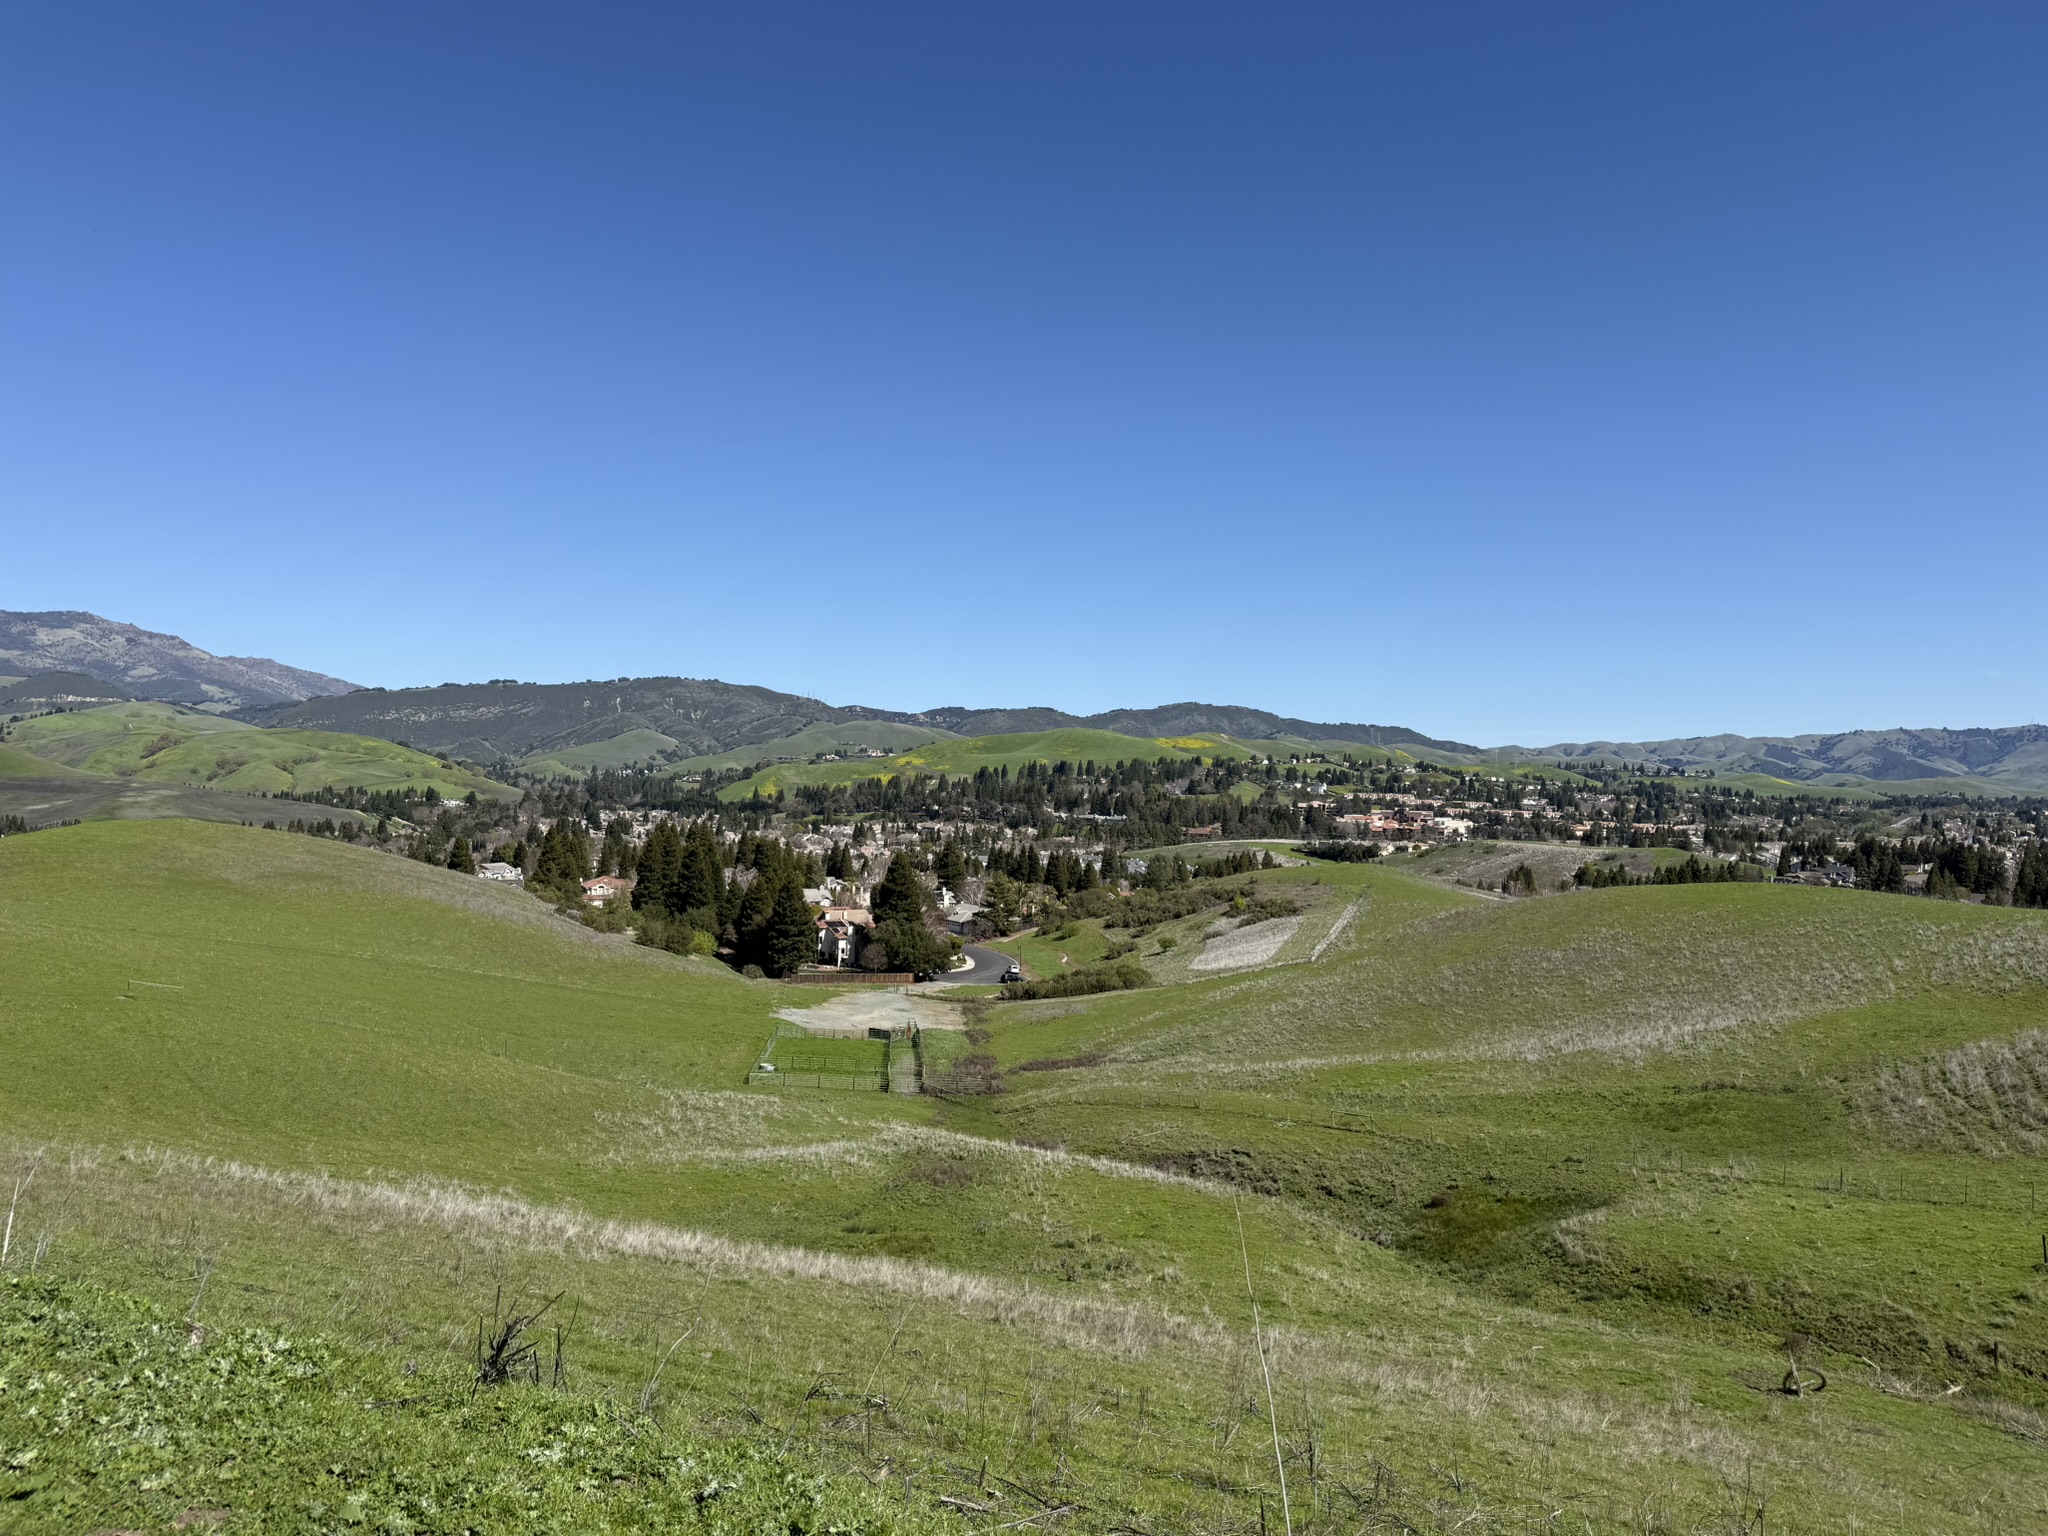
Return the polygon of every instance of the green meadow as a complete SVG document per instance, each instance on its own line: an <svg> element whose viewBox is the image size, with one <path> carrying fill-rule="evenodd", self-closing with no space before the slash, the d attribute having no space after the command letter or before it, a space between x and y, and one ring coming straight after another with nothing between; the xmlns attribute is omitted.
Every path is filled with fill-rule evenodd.
<svg viewBox="0 0 2048 1536"><path fill-rule="evenodd" d="M1300 908L1284 942L1249 969L1197 971L1214 914L1164 924L1139 940L1159 987L1061 1002L968 1005L942 1095L748 1089L745 1079L785 1013L827 999L582 930L517 892L341 844L230 825L100 822L0 841L0 1197L23 1180L0 1305L0 1480L10 1530L155 1529L219 1508L231 1529L651 1529L685 1514L630 1446L731 1467L760 1502L719 1528L1173 1531L2021 1532L2048 1528L2048 1287L2038 1175L2048 1132L2048 916L1795 886L1658 886L1491 900L1408 869L1312 863L1256 877ZM153 1393L185 1393L214 1340L303 1333L332 1365L301 1383L263 1378L282 1444L323 1424L365 1492L250 1479L259 1410L210 1420L130 1476L122 1439L82 1410L72 1439L24 1416L21 1382L94 1381L78 1350L149 1357ZM476 1464L475 1488L510 1487L573 1419L621 1468L532 1486L521 1508L434 1483L437 1514L409 1492L431 1469L381 1425L413 1414L420 1447ZM501 1400L468 1387L479 1329L557 1295L562 1371ZM757 1478L807 1479L817 1517L770 1500ZM1086 923L1051 944L1078 963L1108 939ZM14 1465L33 1433L62 1478ZM76 1323L23 1322L25 1305L70 1310Z"/></svg>

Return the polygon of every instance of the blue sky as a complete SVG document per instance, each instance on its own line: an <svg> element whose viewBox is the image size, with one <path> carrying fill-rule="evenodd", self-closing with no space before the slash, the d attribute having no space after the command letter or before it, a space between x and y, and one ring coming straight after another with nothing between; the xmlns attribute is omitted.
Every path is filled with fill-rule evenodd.
<svg viewBox="0 0 2048 1536"><path fill-rule="evenodd" d="M2040 570L2046 555L2048 7L2020 5L1574 3L1429 5L0 5L0 608L79 608L375 684L681 672L896 708L1047 703L1079 711L1198 698L1495 742L2016 722L2047 717Z"/></svg>

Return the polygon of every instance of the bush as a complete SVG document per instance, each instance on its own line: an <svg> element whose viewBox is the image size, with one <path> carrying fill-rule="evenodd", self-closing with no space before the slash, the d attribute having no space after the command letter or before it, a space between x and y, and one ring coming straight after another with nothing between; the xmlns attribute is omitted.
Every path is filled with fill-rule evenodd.
<svg viewBox="0 0 2048 1536"><path fill-rule="evenodd" d="M1155 985L1155 978L1132 958L1109 963L1103 963L1031 981L1014 983L1005 986L1001 995L1004 1001L1030 1000L1088 995L1110 991L1136 989Z"/></svg>
<svg viewBox="0 0 2048 1536"><path fill-rule="evenodd" d="M705 928L687 919L680 920L668 918L651 907L632 915L636 941L640 944L683 955L709 957L717 951L716 937Z"/></svg>

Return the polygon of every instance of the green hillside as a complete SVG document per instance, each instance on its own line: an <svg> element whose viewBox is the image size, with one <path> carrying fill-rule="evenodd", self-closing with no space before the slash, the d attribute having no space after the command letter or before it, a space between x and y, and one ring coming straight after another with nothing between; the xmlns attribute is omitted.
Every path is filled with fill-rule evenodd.
<svg viewBox="0 0 2048 1536"><path fill-rule="evenodd" d="M322 787L357 786L369 789L434 789L446 798L469 794L506 795L513 792L478 774L387 741L322 731L267 729L163 703L133 702L31 718L8 726L7 746L60 769L145 785L201 785L219 791L249 795L301 792Z"/></svg>
<svg viewBox="0 0 2048 1536"><path fill-rule="evenodd" d="M930 743L953 739L951 733L936 728L873 720L822 723L791 735L737 747L724 752L685 759L676 766L683 771L711 771L745 767L779 757L803 759L822 753L840 752L850 748L871 748L891 752L911 751Z"/></svg>
<svg viewBox="0 0 2048 1536"><path fill-rule="evenodd" d="M566 1390L697 1433L794 1445L964 1532L1045 1515L1079 1531L1251 1530L1280 1497L1245 1274L1256 1288L1296 1531L2025 1531L2048 1524L2048 1290L2031 1187L2048 1133L2040 1020L2048 1000L2048 915L1794 887L1660 886L1492 902L1389 868L1308 864L1257 877L1303 909L1260 967L1200 978L1209 917L1181 919L1138 937L1161 988L987 1012L979 1092L946 1098L743 1088L778 1010L820 999L588 933L516 892L345 845L243 828L156 822L97 824L1 840L0 1191L40 1160L15 1237L47 1275L128 1288L205 1327L318 1328L383 1361L421 1363L424 1406L472 1353L479 1319L563 1293ZM195 1451L193 1498L238 1499ZM1788 1339L1823 1394L1787 1396ZM1085 962L1103 942L1093 921L1057 943Z"/></svg>
<svg viewBox="0 0 2048 1536"><path fill-rule="evenodd" d="M1050 731L939 740L886 758L824 764L791 764L768 767L722 792L731 801L799 784L840 784L910 772L969 776L984 767L1017 769L1029 762L1151 760L1164 756L1240 758L1252 755L1259 747L1223 736L1201 735L1172 738L1138 738L1085 728L1064 728Z"/></svg>
<svg viewBox="0 0 2048 1536"><path fill-rule="evenodd" d="M907 772L961 776L985 767L1017 769L1027 763L1151 761L1163 756L1207 759L1320 755L1366 763L1412 764L1426 760L1405 749L1373 747L1350 741L1297 738L1245 739L1216 734L1140 738L1078 726L1038 732L935 740L891 756L834 763L794 763L769 766L721 792L724 799L737 800L798 785L842 784ZM1581 776L1540 765L1505 763L1485 766L1502 777L1543 777L1572 783ZM767 745L689 761L681 767L743 767L768 755ZM1239 786L1237 792L1253 798L1261 791L1251 786Z"/></svg>
<svg viewBox="0 0 2048 1536"><path fill-rule="evenodd" d="M653 729L639 728L599 742L556 749L522 759L520 766L536 773L575 776L597 770L658 764L668 770L691 773L742 768L779 758L807 759L817 754L874 747L893 752L913 748L950 734L936 729L874 720L851 720L813 725L796 732L705 755L679 756L680 742Z"/></svg>

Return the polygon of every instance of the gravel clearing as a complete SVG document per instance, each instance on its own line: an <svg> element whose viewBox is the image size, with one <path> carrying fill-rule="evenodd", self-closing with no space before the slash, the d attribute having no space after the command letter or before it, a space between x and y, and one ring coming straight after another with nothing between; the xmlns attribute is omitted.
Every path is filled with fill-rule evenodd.
<svg viewBox="0 0 2048 1536"><path fill-rule="evenodd" d="M917 998L892 989L843 993L815 1006L779 1008L775 1017L800 1025L813 1034L842 1034L860 1037L871 1027L898 1029L913 1024L926 1028L964 1028L959 1006L935 999Z"/></svg>
<svg viewBox="0 0 2048 1536"><path fill-rule="evenodd" d="M1298 916L1270 920L1207 938L1201 953L1190 962L1189 969L1196 972L1226 970L1261 965L1271 959L1299 928L1302 919Z"/></svg>

